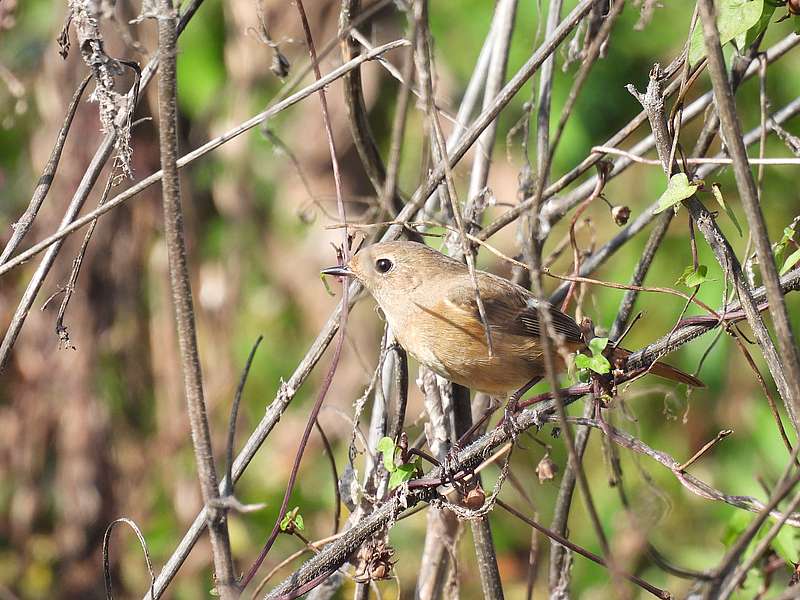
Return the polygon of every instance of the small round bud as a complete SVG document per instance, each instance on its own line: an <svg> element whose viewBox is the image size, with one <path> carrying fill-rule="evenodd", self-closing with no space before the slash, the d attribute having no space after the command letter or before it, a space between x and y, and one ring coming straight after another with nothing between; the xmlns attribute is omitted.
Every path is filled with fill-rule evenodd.
<svg viewBox="0 0 800 600"><path fill-rule="evenodd" d="M611 213L615 223L619 226L624 226L628 221L630 217L631 213L630 208L624 205L618 205L613 207L612 208Z"/></svg>

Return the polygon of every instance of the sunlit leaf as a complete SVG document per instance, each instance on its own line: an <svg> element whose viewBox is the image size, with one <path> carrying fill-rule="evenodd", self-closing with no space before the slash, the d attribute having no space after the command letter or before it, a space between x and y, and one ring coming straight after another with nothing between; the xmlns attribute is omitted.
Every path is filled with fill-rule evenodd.
<svg viewBox="0 0 800 600"><path fill-rule="evenodd" d="M712 186L712 192L717 202L726 213L735 226L740 236L743 236L743 231L731 207L728 206L725 202L719 184L715 183Z"/></svg>
<svg viewBox="0 0 800 600"><path fill-rule="evenodd" d="M746 32L757 24L763 12L764 0L716 0L715 5L717 16L717 25L721 44L725 44ZM692 34L689 50L689 60L691 64L695 64L706 55L706 51L702 23L698 22Z"/></svg>
<svg viewBox="0 0 800 600"><path fill-rule="evenodd" d="M393 472L397 469L394 458L395 450L395 444L393 439L389 437L384 437L377 443L376 450L382 454L383 464L387 471Z"/></svg>
<svg viewBox="0 0 800 600"><path fill-rule="evenodd" d="M689 183L686 173L677 173L670 178L666 191L659 197L657 208L654 213L659 213L677 204L682 201L691 197L697 191L698 185Z"/></svg>
<svg viewBox="0 0 800 600"><path fill-rule="evenodd" d="M687 287L696 287L708 280L707 275L707 266L699 264L696 270L690 264L683 272L675 284L681 284Z"/></svg>
<svg viewBox="0 0 800 600"><path fill-rule="evenodd" d="M590 370L596 373L603 374L610 372L610 362L601 354L590 356L592 357L582 354L577 354L575 360L575 365L580 369Z"/></svg>
<svg viewBox="0 0 800 600"><path fill-rule="evenodd" d="M415 462L397 466L396 470L391 473L389 480L389 488L393 489L399 486L403 483L412 479L413 478L418 466Z"/></svg>
<svg viewBox="0 0 800 600"><path fill-rule="evenodd" d="M793 268L796 263L800 262L800 249L798 249L790 255L786 260L783 265L780 271L780 275L783 275Z"/></svg>
<svg viewBox="0 0 800 600"><path fill-rule="evenodd" d="M597 355L602 353L605 349L608 343L608 338L596 337L591 339L589 343L589 347L593 355Z"/></svg>

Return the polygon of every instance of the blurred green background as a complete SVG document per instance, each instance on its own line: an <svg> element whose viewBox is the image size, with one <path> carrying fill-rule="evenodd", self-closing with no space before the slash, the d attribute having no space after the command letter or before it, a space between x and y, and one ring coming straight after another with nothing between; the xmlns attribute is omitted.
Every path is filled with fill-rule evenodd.
<svg viewBox="0 0 800 600"><path fill-rule="evenodd" d="M163 564L201 505L180 387L157 185L100 220L65 320L75 349L61 348L53 329L58 302L39 312L42 302L66 282L80 239L68 240L29 317L8 369L0 375L0 591L5 598L103 597L99 546L107 522L121 515L134 519L144 531L156 569ZM316 273L336 260L330 244L339 240L332 177L317 99L313 96L267 123L292 154L255 129L181 171L207 401L220 471L229 409L240 371L257 334L265 335L246 385L236 447L240 446L309 346L338 299L328 296ZM650 377L625 388L607 418L652 446L684 461L722 428L735 432L690 469L692 474L730 494L764 498L788 461L765 397L733 341L723 336L710 352L699 375L709 387L691 392ZM0 85L0 228L4 242L29 199L50 150L71 93L85 72L75 41L66 62L59 57L55 40L64 22L64 6L42 0L0 6L0 65L5 85ZM584 463L601 518L615 553L643 578L682 597L690 584L663 572L641 554L645 537L677 564L699 570L715 567L726 551L726 535L747 523L750 515L691 494L663 466L623 450L620 455L633 513L622 510L597 433L593 432ZM182 154L265 108L284 85L269 70L274 51L259 39L256 5L250 0L206 0L180 39L178 56ZM682 50L693 8L690 3L665 3L641 29L638 6L627 6L614 29L606 58L595 66L567 126L552 169L554 181L630 120L640 107L623 86L644 88L653 62L668 63ZM231 537L238 568L246 571L272 527L301 430L328 362L328 356L303 387L235 490L240 501L268 503L266 510L230 519ZM492 17L492 2L465 0L430 4L439 106L454 115ZM353 309L344 356L320 420L333 442L340 473L346 463L353 408L376 364L382 324L368 298ZM56 180L27 243L52 232L100 138L96 106L83 101L71 131ZM290 506L300 506L309 540L326 537L332 528L333 478L318 437L313 437ZM528 84L501 115L490 185L497 200L485 222L517 202L517 177L523 162L518 135L508 146L505 139L532 93ZM368 221L374 202L344 119L341 86L328 87L350 219ZM490 518L508 598L523 598L531 533L508 514L496 509ZM130 25L140 6L120 1L103 27L109 54L145 62L155 46L155 24ZM767 167L761 201L773 242L800 211L797 167ZM638 164L609 183L604 192L610 203L629 205L635 217L666 188L662 169ZM513 472L532 496L540 522L549 524L560 478L540 484L534 472L544 448L523 437L512 459ZM398 87L375 63L364 67L365 92L373 130L386 155ZM672 287L691 259L686 209L675 219L645 283ZM635 306L645 314L625 341L636 349L669 332L684 305L680 298L644 293ZM426 518L421 512L391 530L402 597L412 597ZM140 597L149 584L137 540L119 529L111 546L119 597ZM263 3L271 36L292 64L292 74L307 61L294 5L270 0ZM412 105L401 167L400 188L410 195L425 175L423 113ZM170 598L206 597L211 587L208 546L201 542L170 588ZM538 3L524 0L519 6L508 73L515 72L542 38ZM767 69L766 90L773 111L800 95L800 64L794 51ZM157 128L147 119L133 129L134 171L137 180L158 169ZM575 556L573 596L605 599L612 594L606 570ZM588 287L581 306L600 328L612 324L622 291ZM648 229L629 243L594 276L626 283L644 246ZM582 247L599 246L618 233L606 207L598 200L584 215L592 224L578 235ZM713 307L721 305L725 278L702 238L698 238L699 260L710 272L697 297ZM0 283L0 314L5 327L34 268L34 261L8 275ZM468 527L460 543L459 586L464 599L481 596ZM323 2L307 7L318 47L336 35L337 3ZM362 31L378 43L403 36L405 17L391 7ZM581 499L576 497L569 521L570 539L596 552L600 550ZM758 81L744 83L736 99L745 131L759 125ZM552 111L559 116L578 66L561 71L566 54L558 52ZM713 339L708 335L685 347L668 361L692 372ZM741 223L745 223L730 168L713 174ZM410 439L421 432L422 409L412 367L412 400L407 419ZM282 535L260 574L303 545ZM563 471L565 450L548 425L537 436L552 446L552 459ZM741 259L746 241L723 214L718 221ZM503 252L516 253L516 224L491 239ZM792 22L769 26L763 48L792 33ZM155 111L155 85L146 91L136 117L150 117ZM507 275L510 270L485 251L479 255L481 266ZM546 557L541 556L536 598L547 597ZM699 130L699 120L683 128L681 142L690 149ZM754 571L739 597L753 598L762 579ZM532 514L517 492L507 484L502 498ZM785 587L791 570L786 565L775 571L773 592ZM770 136L766 156L789 156L783 143ZM469 160L455 170L460 193L466 194ZM796 332L800 330L800 300L787 299ZM567 233L564 221L551 232L546 252ZM798 538L788 529L783 540L797 561ZM709 89L708 75L702 74L689 99ZM336 50L322 61L323 73L340 63ZM396 581L379 584L388 598L398 594ZM562 274L571 268L566 255L552 269ZM488 490L498 472L492 466L483 475ZM86 206L96 204L103 177ZM404 55L394 51L388 58L400 65ZM289 573L291 565L275 574L274 583ZM347 582L339 597L350 597L352 584ZM785 127L800 136L796 119Z"/></svg>

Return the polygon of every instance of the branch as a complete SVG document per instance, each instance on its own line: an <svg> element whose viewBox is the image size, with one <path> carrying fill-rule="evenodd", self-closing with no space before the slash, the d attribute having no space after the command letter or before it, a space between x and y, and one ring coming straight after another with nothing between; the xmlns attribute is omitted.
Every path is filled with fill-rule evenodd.
<svg viewBox="0 0 800 600"><path fill-rule="evenodd" d="M181 168L245 132L265 122L272 117L342 77L345 72L392 49L409 45L406 40L397 40L378 47L335 69L321 79L279 102L234 128L181 157L177 162L177 166ZM88 224L98 217L110 211L162 179L162 171L157 171L119 194L100 207L73 221L64 224L54 233L8 261L0 265L0 275L4 274L54 244Z"/></svg>
<svg viewBox="0 0 800 600"><path fill-rule="evenodd" d="M708 67L713 87L714 96L727 149L733 161L733 168L739 194L755 244L761 272L767 291L770 312L777 335L781 358L781 376L785 378L785 387L782 394L796 429L800 426L800 355L790 323L786 306L781 293L777 270L764 218L759 205L758 191L749 164L731 89L725 70L725 64L715 20L715 12L712 0L700 0L699 4L705 42L708 55Z"/></svg>
<svg viewBox="0 0 800 600"><path fill-rule="evenodd" d="M165 235L168 254L170 279L187 407L198 474L204 503L207 507L208 523L216 581L215 586L223 600L238 598L225 511L211 507L219 498L218 484L203 391L201 370L196 337L194 314L184 233L177 162L177 85L176 64L177 60L176 33L177 13L171 0L158 0L158 31L160 64L158 82L159 143L163 176L162 189Z"/></svg>
<svg viewBox="0 0 800 600"><path fill-rule="evenodd" d="M782 368L780 359L774 345L753 301L749 287L745 280L740 264L727 239L717 225L713 216L696 197L696 195L684 201L694 221L706 240L726 276L732 281L742 304L745 314L790 416L796 431L800 431L800 415L795 413L796 406ZM656 65L650 75L650 81L645 94L640 94L630 85L629 90L640 102L647 113L656 142L656 146L665 174L669 175L672 171L670 160L673 139L667 127L660 81L660 68Z"/></svg>

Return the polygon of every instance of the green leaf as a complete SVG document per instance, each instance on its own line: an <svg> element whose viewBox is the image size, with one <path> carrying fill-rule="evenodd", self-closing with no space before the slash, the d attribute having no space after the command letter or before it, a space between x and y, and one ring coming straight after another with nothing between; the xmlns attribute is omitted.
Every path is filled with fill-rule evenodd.
<svg viewBox="0 0 800 600"><path fill-rule="evenodd" d="M399 486L403 483L412 479L420 463L416 462L397 466L396 470L391 473L389 480L389 488L393 489Z"/></svg>
<svg viewBox="0 0 800 600"><path fill-rule="evenodd" d="M384 467L391 473L397 469L394 458L395 452L395 444L393 439L389 437L384 437L377 443L376 450L382 454Z"/></svg>
<svg viewBox="0 0 800 600"><path fill-rule="evenodd" d="M699 264L696 271L690 264L683 272L675 284L681 284L687 287L696 287L707 281L707 266Z"/></svg>
<svg viewBox="0 0 800 600"><path fill-rule="evenodd" d="M575 364L577 368L582 369L589 369L590 365L591 357L584 354L578 353L575 358Z"/></svg>
<svg viewBox="0 0 800 600"><path fill-rule="evenodd" d="M800 539L798 539L796 528L788 527L782 527L771 543L772 547L779 556L789 563L796 563L800 562Z"/></svg>
<svg viewBox="0 0 800 600"><path fill-rule="evenodd" d="M594 355L590 360L590 364L589 368L593 371L599 374L606 374L610 372L611 366L608 360L604 356L600 355Z"/></svg>
<svg viewBox="0 0 800 600"><path fill-rule="evenodd" d="M723 45L743 34L756 25L762 15L764 6L764 0L717 0L715 3L717 15L717 27L719 31L720 43ZM698 22L693 31L689 49L689 61L693 66L706 55L706 51L702 23Z"/></svg>
<svg viewBox="0 0 800 600"><path fill-rule="evenodd" d="M695 184L690 184L685 173L677 173L670 178L666 191L659 198L657 207L654 213L659 213L677 204L682 201L691 197L696 191L699 186Z"/></svg>
<svg viewBox="0 0 800 600"><path fill-rule="evenodd" d="M766 30L770 23L771 23L772 17L777 6L777 4L768 0L764 3L764 7L761 16L755 25L747 31L745 42L743 46L745 48L751 45L761 33Z"/></svg>
<svg viewBox="0 0 800 600"><path fill-rule="evenodd" d="M304 530L304 521L302 515L299 514L299 507L296 507L285 514L280 524L280 529L285 532L291 529Z"/></svg>
<svg viewBox="0 0 800 600"><path fill-rule="evenodd" d="M722 195L720 187L718 183L714 183L712 186L712 192L717 202L722 208L724 210L735 226L741 238L743 235L743 231L732 209L726 204Z"/></svg>
<svg viewBox="0 0 800 600"><path fill-rule="evenodd" d="M607 338L596 337L591 339L589 343L589 347L593 355L600 355L606 347L608 343L609 339Z"/></svg>
<svg viewBox="0 0 800 600"><path fill-rule="evenodd" d="M303 515L297 514L294 519L294 523L297 530L303 531L304 529L304 520L302 516Z"/></svg>
<svg viewBox="0 0 800 600"><path fill-rule="evenodd" d="M575 365L580 369L590 370L596 373L601 374L609 373L611 367L609 361L601 354L596 354L590 357L583 354L577 354L575 360Z"/></svg>
<svg viewBox="0 0 800 600"><path fill-rule="evenodd" d="M800 261L800 249L798 249L789 256L784 263L780 271L780 275L784 275L786 273L791 269Z"/></svg>
<svg viewBox="0 0 800 600"><path fill-rule="evenodd" d="M793 221L792 225L786 227L783 231L783 235L780 241L775 244L773 248L776 264L784 263L793 241L796 242L795 238L796 232L794 228L795 223Z"/></svg>

